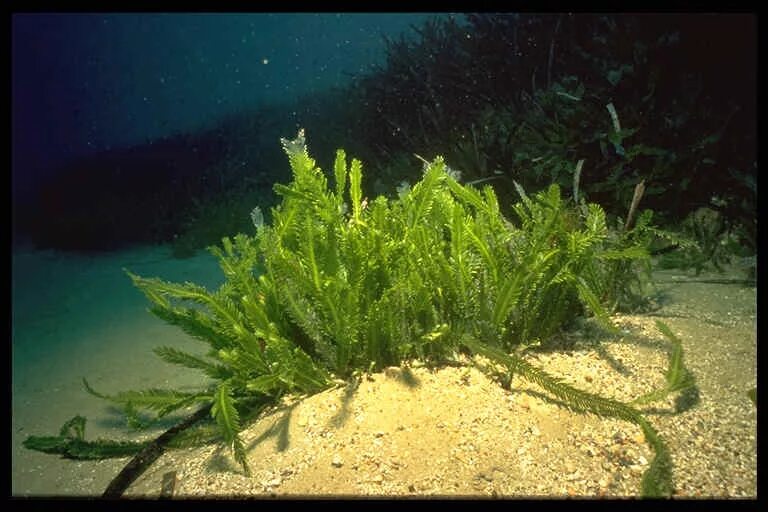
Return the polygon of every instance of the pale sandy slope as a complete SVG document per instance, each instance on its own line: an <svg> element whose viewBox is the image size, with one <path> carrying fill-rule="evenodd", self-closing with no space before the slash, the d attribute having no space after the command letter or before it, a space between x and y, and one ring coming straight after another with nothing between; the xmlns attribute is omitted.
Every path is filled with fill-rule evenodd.
<svg viewBox="0 0 768 512"><path fill-rule="evenodd" d="M546 399L535 386L516 378L510 393L475 368L451 367L435 370L416 366L408 370L395 368L363 378L359 383L284 404L244 431L253 477L243 477L226 451L214 447L172 452L162 457L129 491L130 495L158 495L163 474L176 470L181 496L340 496L381 495L558 496L634 495L652 454L638 428L628 423L575 414ZM82 392L81 375L104 392L151 387L184 386L201 382L197 376L162 363L150 350L162 344L194 349L203 347L145 312L146 302L120 270L124 266L140 274L215 286L221 276L212 257L205 255L189 260L172 260L163 248L149 248L98 257L64 257L51 253L27 253L14 260L12 491L13 495L98 496L128 459L93 462L67 461L21 448L21 442L28 434L52 434L76 412L88 417L86 437L136 438L105 403ZM756 410L744 394L756 381L755 289L732 284L679 283L675 272L657 273L665 302L658 313L683 340L688 364L699 380L699 402L687 411L673 415L674 399L659 405L649 418L668 442L676 465L675 482L678 496L756 496ZM624 331L623 337L603 339L595 345L587 328L573 335L571 349L531 355L529 360L576 386L626 401L663 383L667 345L653 326L654 317L618 316L614 320Z"/></svg>
<svg viewBox="0 0 768 512"><path fill-rule="evenodd" d="M171 280L189 280L212 286L217 285L220 274L215 258L205 253L189 260L174 260L165 247L147 247L138 249L98 255L65 254L54 251L26 251L13 253L12 266L12 472L12 495L99 495L125 461L75 462L25 449L20 444L29 435L55 435L63 423L77 413L87 417L86 437L136 437L124 427L124 422L105 402L86 393L80 380L85 376L96 389L109 393L127 389L188 385L201 381L197 374L163 363L151 351L154 346L169 345L197 350L200 345L146 312L147 301L121 269L126 268L140 275L159 276Z"/></svg>

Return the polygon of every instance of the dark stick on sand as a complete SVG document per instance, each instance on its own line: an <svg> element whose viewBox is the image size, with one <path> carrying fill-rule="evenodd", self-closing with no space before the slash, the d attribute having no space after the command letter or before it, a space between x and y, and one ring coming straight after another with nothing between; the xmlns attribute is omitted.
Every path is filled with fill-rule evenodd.
<svg viewBox="0 0 768 512"><path fill-rule="evenodd" d="M164 453L166 445L180 432L190 427L210 414L211 404L208 404L181 422L167 430L136 455L110 483L102 495L102 498L115 499L120 498L132 483L140 476Z"/></svg>

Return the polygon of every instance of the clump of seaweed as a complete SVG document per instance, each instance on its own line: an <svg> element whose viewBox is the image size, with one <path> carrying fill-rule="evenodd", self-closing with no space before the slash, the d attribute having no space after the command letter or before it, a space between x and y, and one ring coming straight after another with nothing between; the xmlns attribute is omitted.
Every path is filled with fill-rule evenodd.
<svg viewBox="0 0 768 512"><path fill-rule="evenodd" d="M615 272L628 272L610 263L647 261L643 238L629 235L647 224L648 218L618 236L610 234L603 209L596 204L562 198L557 184L531 196L515 182L520 201L513 205L515 222L502 215L494 189L458 183L439 156L425 166L421 180L392 200L382 196L369 200L362 195L362 163L338 149L333 168L333 184L310 156L302 129L295 140L281 140L292 171L291 183L274 185L283 202L272 209L269 225L258 210L252 212L255 234L238 234L209 249L218 258L226 280L216 292L193 283L171 283L126 272L151 303L151 313L209 345L204 357L168 347L156 348L156 354L167 362L203 371L212 384L198 391L161 390L125 391L111 396L89 391L123 407L127 415L136 419L138 411L151 411L160 417L196 404L217 424L219 435L248 475L246 449L239 435L254 407L272 403L286 393L317 393L359 373L419 359L439 366L463 353L478 354L539 385L573 409L639 424L657 454L643 480L642 493L649 496L671 495L671 457L662 439L642 413L630 405L571 387L525 360L515 350L548 339L575 315L592 314L607 329L614 330L605 307L615 302ZM667 387L642 399L655 400L693 384L683 367L681 347L677 344L670 362ZM29 448L41 449L41 443L28 442Z"/></svg>

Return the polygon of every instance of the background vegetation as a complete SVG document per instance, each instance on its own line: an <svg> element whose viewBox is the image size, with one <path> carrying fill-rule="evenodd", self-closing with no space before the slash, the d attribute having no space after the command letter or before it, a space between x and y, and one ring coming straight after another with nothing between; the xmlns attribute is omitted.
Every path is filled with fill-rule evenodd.
<svg viewBox="0 0 768 512"><path fill-rule="evenodd" d="M127 150L110 152L70 164L70 170L43 188L38 204L17 216L17 226L32 233L37 245L77 249L106 249L137 242L171 242L180 258L243 229L243 214L258 204L267 207L277 202L270 185L287 179L288 171L276 145L277 137L305 127L322 159L333 154L335 141L346 140L347 149L368 162L372 177L364 194L392 193L403 180L415 182L421 165L414 153L428 159L441 154L451 168L460 171L463 181L486 180L498 192L502 209L510 208L516 181L528 190L539 190L553 183L570 188L580 161L580 191L618 216L628 206L637 182L646 181L643 205L655 210L657 222L673 226L703 207L719 213L717 239L729 238L747 254L756 250L756 19L749 15L664 14L642 15L544 14L472 14L452 19L439 19L414 28L418 38L388 41L387 62L372 73L357 77L349 87L301 99L297 104L266 107L227 119L206 133L180 135Z"/></svg>

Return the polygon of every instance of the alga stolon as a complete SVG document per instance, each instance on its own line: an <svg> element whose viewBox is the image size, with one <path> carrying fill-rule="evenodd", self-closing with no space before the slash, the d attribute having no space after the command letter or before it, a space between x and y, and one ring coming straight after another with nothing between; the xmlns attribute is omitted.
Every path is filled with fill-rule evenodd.
<svg viewBox="0 0 768 512"><path fill-rule="evenodd" d="M605 212L597 204L562 199L557 184L530 197L515 183L521 201L512 206L517 223L504 218L493 188L460 184L439 157L427 165L420 181L394 198L380 196L370 201L362 196L362 163L354 159L348 164L344 150L336 152L333 189L308 153L302 130L294 141L281 139L293 172L290 185L274 185L283 202L273 210L269 225L257 207L252 214L256 232L223 239L221 247L211 247L227 280L214 292L193 283L177 284L127 273L151 302L151 313L209 345L204 357L165 346L154 350L164 361L203 371L212 385L195 392L160 389L122 392L109 396L88 390L123 407L130 424L141 424L140 410L154 412L158 418L197 405L201 421L154 444L84 440L84 418L62 429L59 437L29 437L24 446L70 457L125 456L146 448L133 467L139 468L165 448L224 441L248 475L245 448L239 435L243 423L287 393L312 394L353 378L360 373L420 360L437 365L456 359L459 354L480 354L505 369L502 386L514 375L533 381L573 410L626 420L639 425L656 455L642 478L642 496L669 496L672 492L672 460L666 444L636 406L693 386L693 379L682 363L682 345L663 323L657 326L672 344L666 386L628 404L577 389L524 360L522 349L545 341L579 315L590 313L608 330L615 331L607 314L633 294L638 278L637 264L647 263L649 242L653 232L649 210L639 215L635 224L608 229ZM127 472L109 487L107 496L119 496L137 475Z"/></svg>

